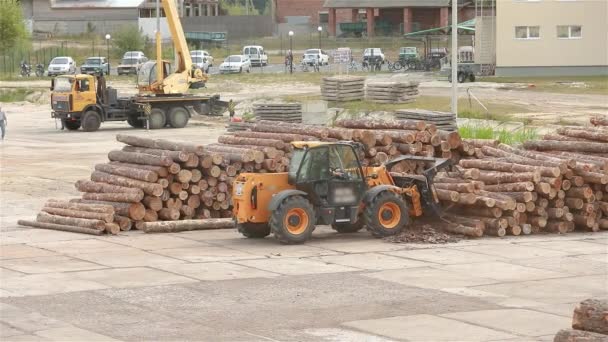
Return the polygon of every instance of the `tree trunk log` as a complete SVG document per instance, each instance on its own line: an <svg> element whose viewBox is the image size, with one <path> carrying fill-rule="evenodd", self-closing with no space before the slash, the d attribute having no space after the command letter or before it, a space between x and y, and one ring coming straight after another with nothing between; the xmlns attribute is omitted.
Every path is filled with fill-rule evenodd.
<svg viewBox="0 0 608 342"><path fill-rule="evenodd" d="M67 225L42 222L33 221L25 220L18 220L18 224L22 226L34 227L35 228L45 229L78 233L93 235L102 235L104 231L99 229L93 229Z"/></svg>
<svg viewBox="0 0 608 342"><path fill-rule="evenodd" d="M140 203L128 203L114 202L100 201L80 199L74 199L70 201L76 203L94 204L111 205L113 208L114 206L115 214L128 217L133 220L138 221L144 218L145 212L145 206Z"/></svg>
<svg viewBox="0 0 608 342"><path fill-rule="evenodd" d="M608 153L608 144L603 143L583 142L578 142L574 141L570 142L562 141L540 140L533 140L529 141L525 141L523 145L525 149L529 150L548 151L552 151L581 152L604 153Z"/></svg>
<svg viewBox="0 0 608 342"><path fill-rule="evenodd" d="M508 183L493 185L488 185L484 186L484 190L490 192L521 192L534 191L535 189L534 183L530 182L520 182L516 183Z"/></svg>
<svg viewBox="0 0 608 342"><path fill-rule="evenodd" d="M109 223L113 222L114 218L114 213L100 213L85 211L78 210L57 208L49 207L44 207L40 210L52 215L62 216L76 218L81 218L95 220L100 220Z"/></svg>
<svg viewBox="0 0 608 342"><path fill-rule="evenodd" d="M116 161L120 162L146 165L159 166L170 166L173 162L172 158L168 156L159 156L133 152L126 152L118 150L108 152L108 159L111 161Z"/></svg>
<svg viewBox="0 0 608 342"><path fill-rule="evenodd" d="M93 181L106 183L116 185L134 188L138 188L143 190L146 194L155 196L159 196L163 193L163 188L160 184L147 182L142 181L120 176L113 175L103 172L98 171L94 171L91 175L91 180Z"/></svg>
<svg viewBox="0 0 608 342"><path fill-rule="evenodd" d="M162 208L162 201L160 197L152 196L145 196L142 201L142 202L146 207L155 211L160 211Z"/></svg>
<svg viewBox="0 0 608 342"><path fill-rule="evenodd" d="M559 134L571 137L580 138L596 141L608 142L608 131L592 131L589 129L580 128L582 129L575 129L563 128L561 127L556 130L558 134Z"/></svg>
<svg viewBox="0 0 608 342"><path fill-rule="evenodd" d="M459 224L448 224L444 226L444 230L448 231L449 232L463 235L473 237L479 237L483 236L483 230L478 227L472 227L466 226Z"/></svg>
<svg viewBox="0 0 608 342"><path fill-rule="evenodd" d="M135 168L130 168L117 165L109 164L95 164L95 170L105 172L111 174L149 182L157 182L158 178L158 174L152 171L139 169Z"/></svg>
<svg viewBox="0 0 608 342"><path fill-rule="evenodd" d="M182 151L175 151L159 149L154 149L141 147L129 146L124 146L121 151L128 152L142 153L149 154L159 156L168 156L172 158L174 162L187 162L190 154L186 152Z"/></svg>
<svg viewBox="0 0 608 342"><path fill-rule="evenodd" d="M434 184L437 189L439 189L455 191L462 193L472 193L476 191L477 190L473 183L439 183L435 182Z"/></svg>
<svg viewBox="0 0 608 342"><path fill-rule="evenodd" d="M106 222L99 220L88 219L80 218L66 217L54 215L49 214L44 212L40 212L37 217L38 222L50 223L64 225L74 226L93 229L104 230Z"/></svg>
<svg viewBox="0 0 608 342"><path fill-rule="evenodd" d="M144 198L143 194L127 193L83 193L82 198L88 200L102 201L115 202L129 202L134 203L141 202Z"/></svg>
<svg viewBox="0 0 608 342"><path fill-rule="evenodd" d="M64 201L52 200L52 199L46 202L45 207L58 208L64 209L85 211L99 213L114 214L114 207L110 205L102 205L92 204L76 203Z"/></svg>
<svg viewBox="0 0 608 342"><path fill-rule="evenodd" d="M157 166L128 163L124 163L115 161L110 161L109 164L123 167L134 168L144 170L152 171L158 174L159 177L167 177L169 174L167 167Z"/></svg>
<svg viewBox="0 0 608 342"><path fill-rule="evenodd" d="M200 156L204 153L205 149L202 145L198 145L185 143L176 142L160 139L152 139L121 134L117 134L116 139L120 142L133 146L164 150L179 151L194 153Z"/></svg>
<svg viewBox="0 0 608 342"><path fill-rule="evenodd" d="M143 190L136 188L126 187L114 185L109 184L100 182L95 182L87 180L78 180L75 184L76 189L81 192L102 193L124 193L143 194Z"/></svg>
<svg viewBox="0 0 608 342"><path fill-rule="evenodd" d="M143 228L144 232L149 233L178 232L182 231L214 229L222 229L235 228L233 219L205 219L203 220L188 220L169 222L158 222L144 223Z"/></svg>
<svg viewBox="0 0 608 342"><path fill-rule="evenodd" d="M172 209L166 208L162 208L158 213L158 217L161 219L171 221L175 221L179 219L180 217L180 213L179 209L171 208Z"/></svg>
<svg viewBox="0 0 608 342"><path fill-rule="evenodd" d="M132 229L133 224L131 220L127 217L119 215L114 215L114 222L118 224L119 226L121 231L128 231Z"/></svg>
<svg viewBox="0 0 608 342"><path fill-rule="evenodd" d="M541 174L541 176L552 177L558 177L561 172L559 168L549 167L543 167L524 165L512 163L499 162L490 160L461 160L459 163L460 166L467 168L475 168L480 169L515 173L520 172L532 172L539 171Z"/></svg>
<svg viewBox="0 0 608 342"><path fill-rule="evenodd" d="M499 145L499 140L491 139L462 139L464 143L465 142L477 148L482 148L480 147L486 146L495 147Z"/></svg>
<svg viewBox="0 0 608 342"><path fill-rule="evenodd" d="M605 335L587 331L567 329L563 329L558 332L552 342L608 342L608 336Z"/></svg>

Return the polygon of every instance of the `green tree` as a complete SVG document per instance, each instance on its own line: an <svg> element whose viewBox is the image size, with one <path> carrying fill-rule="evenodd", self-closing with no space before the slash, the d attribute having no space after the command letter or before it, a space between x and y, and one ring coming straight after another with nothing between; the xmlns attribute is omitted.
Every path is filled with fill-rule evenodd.
<svg viewBox="0 0 608 342"><path fill-rule="evenodd" d="M28 34L26 29L21 7L18 1L8 0L0 1L0 51L4 52L18 46L22 43L26 42L28 38Z"/></svg>
<svg viewBox="0 0 608 342"><path fill-rule="evenodd" d="M112 43L115 50L117 54L121 54L127 51L145 51L146 45L148 39L143 33L136 25L125 25L117 29L112 35Z"/></svg>

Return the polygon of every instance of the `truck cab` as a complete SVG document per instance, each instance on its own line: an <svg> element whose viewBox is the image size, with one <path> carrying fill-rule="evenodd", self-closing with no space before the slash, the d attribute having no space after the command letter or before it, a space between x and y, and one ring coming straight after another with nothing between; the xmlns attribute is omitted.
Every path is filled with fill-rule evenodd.
<svg viewBox="0 0 608 342"><path fill-rule="evenodd" d="M97 85L96 78L92 75L82 74L76 75L65 75L56 77L52 82L51 90L52 92L51 97L52 117L61 119L68 130L76 130L81 127L81 114L89 110L98 106L97 93L96 89Z"/></svg>

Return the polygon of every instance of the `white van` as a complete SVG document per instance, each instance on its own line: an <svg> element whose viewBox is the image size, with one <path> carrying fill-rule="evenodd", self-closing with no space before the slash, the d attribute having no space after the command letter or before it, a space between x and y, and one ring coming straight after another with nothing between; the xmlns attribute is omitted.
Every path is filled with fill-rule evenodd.
<svg viewBox="0 0 608 342"><path fill-rule="evenodd" d="M268 57L262 46L245 46L243 49L242 55L248 56L250 61L251 61L251 65L266 66L268 63Z"/></svg>

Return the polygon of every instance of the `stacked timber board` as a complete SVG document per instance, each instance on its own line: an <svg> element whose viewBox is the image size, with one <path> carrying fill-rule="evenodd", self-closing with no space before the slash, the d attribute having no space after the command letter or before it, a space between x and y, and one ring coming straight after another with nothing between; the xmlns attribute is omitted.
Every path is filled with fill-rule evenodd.
<svg viewBox="0 0 608 342"><path fill-rule="evenodd" d="M363 100L365 93L365 77L343 75L339 76L324 77L321 86L321 94L323 99L327 101L354 101Z"/></svg>
<svg viewBox="0 0 608 342"><path fill-rule="evenodd" d="M454 114L447 112L433 111L421 109L400 109L395 112L395 118L401 120L419 120L427 122L434 124L437 128L442 130L453 131L457 130L456 118Z"/></svg>
<svg viewBox="0 0 608 342"><path fill-rule="evenodd" d="M368 82L366 86L366 100L378 103L385 103L402 104L414 102L419 93L418 88L419 83L414 81L398 82L381 82L376 81L372 82Z"/></svg>
<svg viewBox="0 0 608 342"><path fill-rule="evenodd" d="M302 121L302 105L299 103L257 103L253 105L254 110L254 114L257 120L276 121L282 122L301 123Z"/></svg>

